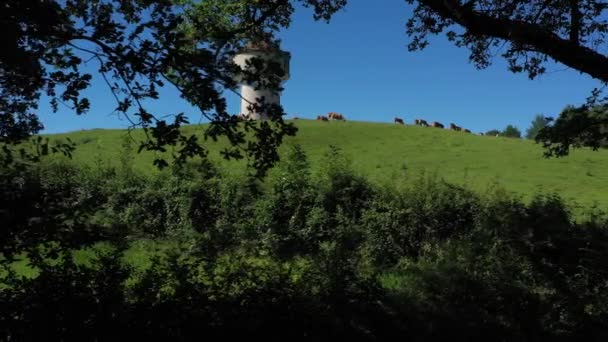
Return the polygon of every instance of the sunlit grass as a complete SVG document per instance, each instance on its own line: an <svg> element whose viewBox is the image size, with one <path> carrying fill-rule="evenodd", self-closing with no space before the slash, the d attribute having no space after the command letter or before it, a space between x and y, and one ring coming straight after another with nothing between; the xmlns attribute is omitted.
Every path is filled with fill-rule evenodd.
<svg viewBox="0 0 608 342"><path fill-rule="evenodd" d="M587 150L575 150L567 158L553 159L544 159L542 147L529 140L484 136L416 126L358 122L321 122L310 120L299 120L294 122L299 129L297 136L288 138L282 149L295 142L303 147L314 167L318 166L330 144L339 147L352 161L354 169L374 182L383 183L399 182L410 176L426 172L433 173L453 183L466 185L475 190L482 191L497 182L508 190L522 196L526 199L539 192L555 192L576 208L589 207L595 203L601 208L608 208L608 149L595 152ZM49 136L51 140L69 138L78 144L73 160L95 167L107 165L118 166L124 153L125 130L89 130ZM132 161L134 170L147 173L157 172L152 164L155 155L151 153L137 153L137 142L132 142L127 159ZM224 161L219 154L219 150L226 145L222 141L215 143L207 143L212 158L226 172L240 172L244 169L245 161ZM193 133L201 133L205 126L187 126L186 131ZM130 135L137 141L143 137L142 131L133 131Z"/></svg>

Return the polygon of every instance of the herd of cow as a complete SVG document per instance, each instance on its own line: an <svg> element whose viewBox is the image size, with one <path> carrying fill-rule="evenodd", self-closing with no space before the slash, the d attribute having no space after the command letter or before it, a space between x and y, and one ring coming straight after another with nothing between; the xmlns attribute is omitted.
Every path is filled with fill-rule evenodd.
<svg viewBox="0 0 608 342"><path fill-rule="evenodd" d="M333 112L329 112L326 116L322 115L318 115L316 119L320 121L339 120L345 121L346 120L343 114ZM420 119L415 119L413 124L425 127L445 128L443 124L439 122L432 122L430 125L426 120ZM468 129L463 129L462 127L458 126L453 123L450 123L449 129L456 131L462 131L468 133L472 132ZM398 117L394 117L394 123L404 125L405 123L403 119Z"/></svg>
<svg viewBox="0 0 608 342"><path fill-rule="evenodd" d="M343 114L338 113L334 112L331 112L326 115L328 116L318 115L316 119L317 120L322 121L337 120L346 121L346 120Z"/></svg>
<svg viewBox="0 0 608 342"><path fill-rule="evenodd" d="M315 120L321 121L338 120L342 121L346 121L345 115L338 113L334 112L330 112L326 115L318 115ZM435 121L430 124L425 120L421 119L415 119L413 124L425 127L432 127L444 129L445 128L443 124ZM450 122L449 129L456 131L462 131L466 133L471 133L470 129L465 129ZM403 119L395 116L394 121L395 124L406 125ZM239 119L245 120L248 118L242 115L238 115ZM292 118L295 120L300 119L296 116ZM480 134L483 135L483 133Z"/></svg>
<svg viewBox="0 0 608 342"><path fill-rule="evenodd" d="M425 120L419 119L415 119L414 121L414 125L423 126L421 127L426 127L445 128L441 122L434 121L434 122L429 125L429 123ZM454 131L461 131L467 133L471 133L471 131L465 128L465 129L452 123L450 123L450 129ZM405 123L402 118L395 118L394 122L399 125L405 125Z"/></svg>
<svg viewBox="0 0 608 342"><path fill-rule="evenodd" d="M420 119L415 119L413 124L425 127L445 128L443 124L439 122L432 122L430 125L426 120ZM456 131L462 131L466 133L470 133L472 132L468 129L463 129L462 127L458 126L453 123L450 123L449 129ZM405 124L403 119L401 118L395 117L394 119L394 123L403 125Z"/></svg>

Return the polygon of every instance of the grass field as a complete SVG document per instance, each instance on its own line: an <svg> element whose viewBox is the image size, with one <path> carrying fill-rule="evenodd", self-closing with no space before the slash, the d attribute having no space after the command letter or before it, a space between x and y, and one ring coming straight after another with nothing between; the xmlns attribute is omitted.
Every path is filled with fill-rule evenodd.
<svg viewBox="0 0 608 342"><path fill-rule="evenodd" d="M297 136L286 140L284 148L293 143L300 144L307 153L313 166L317 166L330 145L338 146L351 160L355 170L374 182L398 182L405 177L418 175L422 172L435 174L450 182L464 185L481 192L496 183L510 191L519 194L526 199L538 192L553 192L559 194L575 207L582 208L595 204L604 209L608 208L608 149L597 152L586 150L575 150L567 158L547 159L542 157L543 148L529 140L483 136L430 128L378 123L352 122L321 122L309 120L299 120L294 123L299 129ZM73 159L77 162L92 165L117 165L124 154L125 130L99 130L74 132L50 136L51 140L68 137L79 145ZM154 155L150 153L137 154L135 143L129 156L137 170L148 173L155 172L152 162ZM243 170L244 162L222 161L217 152L224 144L219 142L208 145L212 151L212 156L223 169L235 172ZM188 126L187 131L203 131L197 126ZM136 140L143 133L135 131L132 135Z"/></svg>

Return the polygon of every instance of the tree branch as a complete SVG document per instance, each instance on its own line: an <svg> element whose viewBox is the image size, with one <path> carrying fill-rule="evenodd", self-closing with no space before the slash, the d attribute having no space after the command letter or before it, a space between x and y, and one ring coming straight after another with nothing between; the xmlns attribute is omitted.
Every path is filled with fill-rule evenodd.
<svg viewBox="0 0 608 342"><path fill-rule="evenodd" d="M579 45L580 35L581 15L579 7L581 1L577 0L569 0L570 6L570 14L571 18L570 23L570 41L574 44Z"/></svg>
<svg viewBox="0 0 608 342"><path fill-rule="evenodd" d="M420 3L430 8L441 16L452 20L465 28L472 34L499 38L511 41L519 45L529 47L530 51L538 52L546 55L565 65L580 71L604 82L608 82L608 57L569 39L563 39L553 32L545 30L542 26L524 21L492 17L476 11L472 8L461 5L459 0L420 0Z"/></svg>

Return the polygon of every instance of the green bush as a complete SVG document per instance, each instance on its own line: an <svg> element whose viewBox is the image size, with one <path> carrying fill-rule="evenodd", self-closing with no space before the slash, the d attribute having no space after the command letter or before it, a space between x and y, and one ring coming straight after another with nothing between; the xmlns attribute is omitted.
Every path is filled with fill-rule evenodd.
<svg viewBox="0 0 608 342"><path fill-rule="evenodd" d="M582 219L574 220L565 201L551 194L539 195L527 203L497 188L482 195L425 174L388 187L377 187L355 173L346 157L336 148L330 148L322 169L311 170L305 154L295 145L263 185L224 175L207 162L168 170L153 177L141 177L130 167L87 169L75 167L69 162L46 162L24 169L0 169L0 211L2 255L0 265L0 326L8 340L158 339L187 341L220 338L282 338L294 340L385 340L391 338L422 340L604 340L608 339L608 215L596 209ZM33 269L27 277L21 268L24 264Z"/></svg>
<svg viewBox="0 0 608 342"><path fill-rule="evenodd" d="M367 234L366 249L370 256L375 262L385 266L393 264L402 257L407 256L415 257L423 251L425 244L462 237L468 234L474 227L480 204L479 198L471 192L430 176L423 175L414 181L412 185L402 189L384 189L383 193L377 197L371 208L365 211L363 217L364 230Z"/></svg>

